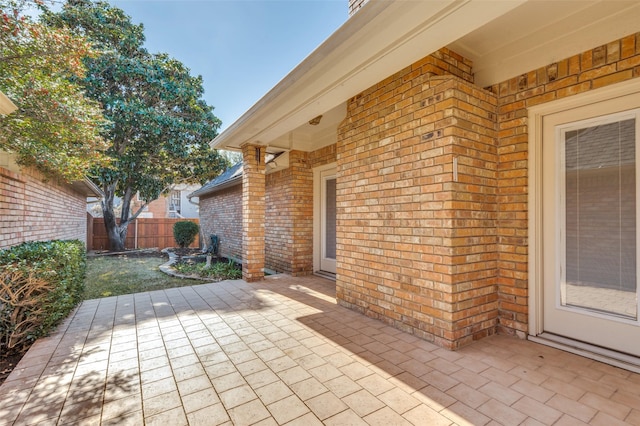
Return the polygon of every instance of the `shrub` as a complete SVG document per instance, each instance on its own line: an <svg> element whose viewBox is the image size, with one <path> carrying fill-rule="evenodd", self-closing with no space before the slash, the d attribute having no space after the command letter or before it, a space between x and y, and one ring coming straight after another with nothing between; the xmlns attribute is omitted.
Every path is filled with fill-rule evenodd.
<svg viewBox="0 0 640 426"><path fill-rule="evenodd" d="M83 289L86 266L86 257L84 244L79 241L49 241L47 242L29 242L4 250L0 250L0 312L0 354L7 355L23 352L39 337L45 335L63 319L80 302Z"/></svg>
<svg viewBox="0 0 640 426"><path fill-rule="evenodd" d="M173 266L180 273L188 275L195 275L212 278L220 280L233 279L238 279L242 277L242 269L231 259L225 261L221 261L214 263L208 268L207 268L205 263L178 263Z"/></svg>
<svg viewBox="0 0 640 426"><path fill-rule="evenodd" d="M179 247L183 248L187 247L193 243L199 231L199 227L196 223L189 221L179 221L174 224L173 229L174 238Z"/></svg>

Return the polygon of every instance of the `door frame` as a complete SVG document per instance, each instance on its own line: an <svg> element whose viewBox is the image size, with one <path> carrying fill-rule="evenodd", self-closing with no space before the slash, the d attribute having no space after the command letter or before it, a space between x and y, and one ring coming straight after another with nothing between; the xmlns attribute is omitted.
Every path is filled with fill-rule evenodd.
<svg viewBox="0 0 640 426"><path fill-rule="evenodd" d="M322 225L321 223L323 215L322 210L322 177L327 173L336 174L337 168L336 163L331 163L326 165L320 166L313 169L313 182L314 192L313 201L314 205L313 212L313 271L315 272L321 270L321 264L322 248L321 250L322 238L321 234L322 230Z"/></svg>
<svg viewBox="0 0 640 426"><path fill-rule="evenodd" d="M543 193L542 188L543 160L543 121L545 116L582 107L592 107L594 116L611 114L615 111L601 109L600 103L631 95L640 96L640 78L631 80L532 107L528 109L528 279L528 339L552 346L640 373L640 367L636 358L605 349L563 338L550 338L544 334L543 313L543 279L544 275L543 254Z"/></svg>

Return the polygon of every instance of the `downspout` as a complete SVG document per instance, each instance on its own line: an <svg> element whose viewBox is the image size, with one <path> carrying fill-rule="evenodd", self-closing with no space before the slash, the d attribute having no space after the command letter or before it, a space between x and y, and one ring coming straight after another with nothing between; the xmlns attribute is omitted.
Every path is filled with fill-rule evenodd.
<svg viewBox="0 0 640 426"><path fill-rule="evenodd" d="M204 251L206 249L207 245L206 239L202 229L201 222L199 225L200 242L202 247L200 248ZM194 205L199 207L199 197L195 197L187 196L187 199L190 204ZM196 202L192 201L192 198L198 198L198 202ZM200 218L200 212L198 208L198 215Z"/></svg>

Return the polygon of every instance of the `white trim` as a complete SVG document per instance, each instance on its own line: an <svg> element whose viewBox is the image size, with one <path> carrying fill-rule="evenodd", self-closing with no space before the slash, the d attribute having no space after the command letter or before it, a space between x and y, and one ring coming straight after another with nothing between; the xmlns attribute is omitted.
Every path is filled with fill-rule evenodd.
<svg viewBox="0 0 640 426"><path fill-rule="evenodd" d="M590 107L589 112L594 117L613 114L617 111L604 111L595 104L633 95L640 96L640 78L628 81L597 89L581 94L539 105L529 108L528 113L529 132L528 145L528 223L529 255L528 264L529 320L528 329L529 339L543 343L549 340L536 337L549 334L544 332L543 319L543 279L542 214L542 155L543 121L546 116L583 107ZM580 353L586 351L593 350L594 346L581 344ZM598 355L589 356L594 359L605 360L594 357Z"/></svg>
<svg viewBox="0 0 640 426"><path fill-rule="evenodd" d="M556 169L557 195L557 204L559 208L557 220L562 231L557 236L556 246L560 248L558 251L561 265L560 271L555 272L560 275L556 277L557 282L566 283L567 264L566 253L566 200L567 196L564 192L566 187L566 174L562 171L566 170L566 143L557 143L556 148L556 154L560 160ZM640 124L640 107L611 114L606 114L593 118L575 121L555 127L555 141L565 141L565 136L568 131L580 130L585 128L616 123L627 120L634 120L637 128ZM636 326L640 325L640 317L636 315L635 319L611 312L600 312L583 307L573 306L567 303L566 296L558 286L556 290L556 297L555 304L557 309L603 319L631 324ZM635 149L636 159L636 212L640 212L637 205L638 201L638 167L640 163L637 159L640 149ZM636 252L636 276L639 277L637 270L640 261L638 257L640 253ZM638 247L638 238L639 230L636 230L636 247ZM636 286L636 301L640 290L640 286ZM635 135L640 135L637 131Z"/></svg>
<svg viewBox="0 0 640 426"><path fill-rule="evenodd" d="M340 105L350 98L407 66L419 60L523 4L527 0L495 1L445 0L407 1L369 0L364 6L244 114L211 142L213 148L223 149L236 148L245 143L267 144L306 123L311 119Z"/></svg>
<svg viewBox="0 0 640 426"><path fill-rule="evenodd" d="M637 373L640 373L640 368L639 359L614 351L565 338L548 333L543 333L538 336L529 336L528 340L549 346L572 353Z"/></svg>
<svg viewBox="0 0 640 426"><path fill-rule="evenodd" d="M337 163L332 163L326 165L320 166L313 169L313 231L313 271L320 271L320 265L321 251L320 247L321 241L321 219L322 215L321 210L321 187L322 181L321 176L323 172L332 171L337 171Z"/></svg>

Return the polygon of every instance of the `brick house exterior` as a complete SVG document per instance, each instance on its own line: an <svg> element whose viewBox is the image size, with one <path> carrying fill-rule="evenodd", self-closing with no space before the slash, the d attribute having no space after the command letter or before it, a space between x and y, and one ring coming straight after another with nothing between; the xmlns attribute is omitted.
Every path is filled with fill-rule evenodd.
<svg viewBox="0 0 640 426"><path fill-rule="evenodd" d="M46 179L37 171L17 166L11 155L0 151L0 250L29 241L44 241L56 239L77 239L87 243L87 197L100 195L99 189L87 181L68 184L51 179Z"/></svg>
<svg viewBox="0 0 640 426"><path fill-rule="evenodd" d="M614 12L605 4L592 5L603 21L585 21L583 33L562 32L568 21L585 19L580 10L557 10L558 26L540 33L537 28L551 12L535 2L484 5L477 1L447 12L447 20L421 2L366 2L351 0L349 21L259 103L213 142L214 147L241 150L253 174L242 181L244 279L259 280L264 267L299 275L321 270L316 261L319 240L324 238L318 227L317 171L333 163L336 183L336 297L339 303L453 350L496 332L545 341L564 347L561 339L608 347L606 343L555 330L554 319L545 315L554 308L542 294L554 294L542 276L545 244L551 244L543 229L553 216L545 216L542 185L552 178L542 162L544 133L554 118L560 133L565 123L555 116L575 109L590 119L635 113L633 95L640 90L640 8L629 4ZM501 58L487 48L487 39L498 44L505 31L521 28L529 33L512 43L532 56L524 60L507 42ZM265 175L258 154L286 149L291 158L288 169ZM578 330L582 321L600 321L606 331L619 326L590 312L572 312L569 322ZM621 363L640 365L640 344L608 348L632 356ZM640 333L637 325L624 324L620 333ZM311 118L320 116L322 129L314 130ZM378 22L387 22L395 30L379 31ZM630 107L612 106L621 97ZM426 52L421 58L414 55L419 48ZM553 32L555 40L543 38Z"/></svg>

